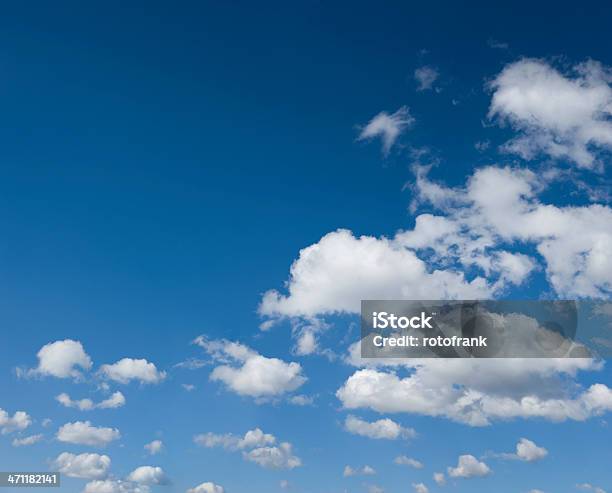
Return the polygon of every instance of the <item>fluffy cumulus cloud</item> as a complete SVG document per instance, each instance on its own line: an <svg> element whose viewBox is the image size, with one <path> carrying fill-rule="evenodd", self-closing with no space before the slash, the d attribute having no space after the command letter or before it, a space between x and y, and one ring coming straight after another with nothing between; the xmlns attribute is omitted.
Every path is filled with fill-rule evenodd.
<svg viewBox="0 0 612 493"><path fill-rule="evenodd" d="M369 140L377 137L381 139L383 144L383 152L386 156L390 151L400 134L408 128L414 123L414 119L410 114L408 107L404 106L391 114L384 111L373 117L361 130L358 140Z"/></svg>
<svg viewBox="0 0 612 493"><path fill-rule="evenodd" d="M491 470L485 463L480 461L471 455L461 455L458 460L458 465L455 467L450 467L447 469L449 477L460 478L464 478L481 477L490 474Z"/></svg>
<svg viewBox="0 0 612 493"><path fill-rule="evenodd" d="M403 427L389 418L381 419L373 422L369 422L352 415L348 415L345 421L345 429L350 433L374 439L384 439L388 440L407 439L412 438L417 435L413 429Z"/></svg>
<svg viewBox="0 0 612 493"><path fill-rule="evenodd" d="M577 207L561 207L541 202L538 197L553 176L538 175L526 169L503 167L486 167L476 171L464 187L451 189L430 181L424 169L419 167L413 190L417 203L427 203L440 211L439 215L423 214L416 218L415 229L398 233L396 240L408 248L434 253L433 259L442 262L457 262L465 268L479 268L486 274L496 273L500 280L516 284L525 278L534 267L534 263L542 260L549 282L558 295L565 297L608 297L612 288L612 261L607 253L612 246L612 209L604 205L594 204ZM505 251L512 246L536 249L539 259Z"/></svg>
<svg viewBox="0 0 612 493"><path fill-rule="evenodd" d="M186 493L224 493L225 489L221 486L211 482L205 482L198 485L193 488L188 489Z"/></svg>
<svg viewBox="0 0 612 493"><path fill-rule="evenodd" d="M535 59L522 59L505 67L490 85L493 91L489 115L503 123L507 122L519 132L518 136L504 145L505 149L530 160L542 153L553 158L567 159L582 167L592 168L598 164L598 151L612 149L612 71L593 60L575 66L570 73L562 73L543 60Z"/></svg>
<svg viewBox="0 0 612 493"><path fill-rule="evenodd" d="M165 485L170 483L165 473L161 467L153 466L140 466L134 470L128 475L127 480L139 484L152 486L153 485Z"/></svg>
<svg viewBox="0 0 612 493"><path fill-rule="evenodd" d="M153 440L153 441L144 445L145 450L151 455L156 455L160 453L163 449L163 442L160 440Z"/></svg>
<svg viewBox="0 0 612 493"><path fill-rule="evenodd" d="M491 289L484 278L479 277L467 282L463 273L451 270L430 270L424 261L420 259L414 251L391 239L368 236L355 237L349 230L339 230L325 235L319 242L301 250L298 258L291 266L287 295L272 289L265 293L259 308L260 313L267 317L310 317L338 313L359 314L361 299L472 299L487 298L491 293Z"/></svg>
<svg viewBox="0 0 612 493"><path fill-rule="evenodd" d="M346 465L343 471L343 477L360 476L364 476L375 475L376 471L372 467L368 465L364 465L363 467L353 467Z"/></svg>
<svg viewBox="0 0 612 493"><path fill-rule="evenodd" d="M257 464L262 467L270 469L292 469L301 465L301 459L294 455L292 449L292 445L287 442L282 442L278 444L275 436L270 434L264 433L261 429L257 428L247 432L242 437L231 434L221 434L207 433L194 436L194 442L199 445L208 448L220 447L230 451L241 451L244 459Z"/></svg>
<svg viewBox="0 0 612 493"><path fill-rule="evenodd" d="M438 484L440 486L444 486L446 483L446 479L444 473L438 472L437 472L433 474L433 478L437 485Z"/></svg>
<svg viewBox="0 0 612 493"><path fill-rule="evenodd" d="M429 493L429 489L427 487L424 483L413 483L412 485L415 492L416 493Z"/></svg>
<svg viewBox="0 0 612 493"><path fill-rule="evenodd" d="M47 344L40 349L37 356L39 362L36 368L28 370L25 374L29 376L51 376L59 378L78 378L82 377L82 370L87 371L91 369L93 363L91 359L84 349L81 343L70 339L62 340Z"/></svg>
<svg viewBox="0 0 612 493"><path fill-rule="evenodd" d="M19 438L14 438L12 442L12 447L20 447L33 445L39 442L43 439L43 434L37 434Z"/></svg>
<svg viewBox="0 0 612 493"><path fill-rule="evenodd" d="M107 378L119 383L126 384L132 381L137 381L143 384L156 384L165 379L166 375L165 371L159 371L153 363L149 362L145 359L138 359L124 358L115 363L102 365L100 369L100 373Z"/></svg>
<svg viewBox="0 0 612 493"><path fill-rule="evenodd" d="M26 412L22 411L17 411L11 417L4 409L0 408L0 434L7 434L15 431L19 431L23 430L27 428L31 425L32 421L30 416Z"/></svg>
<svg viewBox="0 0 612 493"><path fill-rule="evenodd" d="M422 91L429 90L433 89L434 83L439 78L439 73L437 69L433 67L429 66L423 66L416 69L414 73L414 77L417 82L417 91Z"/></svg>
<svg viewBox="0 0 612 493"><path fill-rule="evenodd" d="M103 479L107 477L111 464L111 460L109 456L105 455L101 455L94 453L84 453L77 455L65 452L59 455L52 463L52 468L57 471L69 477L88 479Z"/></svg>
<svg viewBox="0 0 612 493"><path fill-rule="evenodd" d="M499 454L502 458L519 460L527 462L533 462L538 461L544 458L548 455L548 451L545 448L537 446L534 442L525 438L521 438L517 444L515 453L507 453Z"/></svg>
<svg viewBox="0 0 612 493"><path fill-rule="evenodd" d="M96 403L94 403L91 399L87 398L78 400L74 400L66 393L62 393L56 396L56 400L62 405L66 407L73 408L86 411L96 409L106 409L117 408L125 405L126 400L124 396L121 392L117 391L108 398Z"/></svg>
<svg viewBox="0 0 612 493"><path fill-rule="evenodd" d="M394 463L398 465L404 465L417 469L422 469L424 466L421 462L415 459L408 457L404 455L400 455L394 459Z"/></svg>
<svg viewBox="0 0 612 493"><path fill-rule="evenodd" d="M121 436L120 431L114 428L102 427L95 427L88 421L83 422L79 421L65 424L58 430L56 435L57 439L62 442L75 444L104 447L113 441L118 440Z"/></svg>
<svg viewBox="0 0 612 493"><path fill-rule="evenodd" d="M221 382L230 390L240 395L263 399L269 399L296 390L306 382L306 378L302 373L302 368L300 364L295 362L286 362L277 358L269 358L262 355L242 344L225 340L208 340L200 335L194 342L206 351L218 365L213 370L210 376L210 380Z"/></svg>
<svg viewBox="0 0 612 493"><path fill-rule="evenodd" d="M410 370L410 374L404 376L396 369L390 371L376 368L367 368L356 371L337 392L337 396L346 409L370 409L383 413L410 413L441 417L474 426L485 426L496 420L506 420L520 418L543 418L553 421L574 420L581 421L612 410L612 390L602 384L594 384L586 389L580 389L577 384L567 384L581 370L596 370L601 368L601 364L588 359L550 359L528 358L519 363L512 359L481 360L439 359L403 360L400 370Z"/></svg>

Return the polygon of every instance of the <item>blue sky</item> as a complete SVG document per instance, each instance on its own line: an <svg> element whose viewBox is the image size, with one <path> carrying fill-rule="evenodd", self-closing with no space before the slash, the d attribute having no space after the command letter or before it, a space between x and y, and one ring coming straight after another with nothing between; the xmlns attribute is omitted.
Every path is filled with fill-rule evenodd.
<svg viewBox="0 0 612 493"><path fill-rule="evenodd" d="M612 90L609 8L602 3L482 6L344 3L180 4L68 3L6 6L0 21L0 220L5 239L0 245L0 422L1 470L65 470L62 491L94 493L192 492L197 493L318 492L481 491L554 493L611 490L608 417L612 404L612 372L603 362L445 362L372 366L350 357L359 333L355 308L361 298L611 298L612 213L609 206ZM398 455L420 461L422 468L393 464ZM377 474L342 475L346 465L361 473L368 464ZM119 392L124 398L89 411L77 407L93 407ZM522 456L515 449L522 437L533 443ZM265 434L247 444L244 434L259 429ZM164 445L154 454L143 447L157 439ZM459 471L460 455L475 461ZM444 473L446 485L436 483L433 473Z"/></svg>

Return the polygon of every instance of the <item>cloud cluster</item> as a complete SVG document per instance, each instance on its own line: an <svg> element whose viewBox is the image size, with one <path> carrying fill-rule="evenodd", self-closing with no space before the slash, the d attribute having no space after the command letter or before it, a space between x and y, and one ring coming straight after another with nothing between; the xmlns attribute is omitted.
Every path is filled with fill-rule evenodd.
<svg viewBox="0 0 612 493"><path fill-rule="evenodd" d="M220 381L230 390L240 395L263 399L270 398L294 391L304 384L307 379L302 373L302 368L300 364L295 362L288 363L278 358L269 358L262 355L242 344L225 340L209 340L200 335L194 342L208 353L218 365L213 370L210 376L211 381Z"/></svg>
<svg viewBox="0 0 612 493"><path fill-rule="evenodd" d="M74 408L85 411L97 409L108 409L117 408L125 405L126 400L124 396L121 392L117 391L108 398L98 403L94 403L92 400L87 398L73 401L67 393L62 393L56 396L56 400L65 407Z"/></svg>
<svg viewBox="0 0 612 493"><path fill-rule="evenodd" d="M259 427L246 432L244 436L240 437L233 434L221 434L207 433L194 436L194 442L199 445L208 448L220 447L230 451L241 451L244 459L248 461L253 462L264 468L273 469L291 469L301 466L301 459L293 454L292 445L287 442L282 442L277 444L277 440L275 436L270 434L264 433Z"/></svg>
<svg viewBox="0 0 612 493"><path fill-rule="evenodd" d="M568 385L568 381L580 370L597 370L602 366L588 359L545 359L532 358L521 360L520 364L511 359L483 360L432 359L404 360L401 367L412 370L408 376L401 376L398 372L372 368L357 370L336 393L346 409L371 409L381 413L411 413L446 418L473 426L485 426L496 420L507 420L519 418L543 418L553 421L574 420L581 421L612 410L612 390L602 384L593 384L587 389L581 389L575 384ZM574 395L567 395L573 389Z"/></svg>
<svg viewBox="0 0 612 493"><path fill-rule="evenodd" d="M597 150L612 150L612 71L593 60L575 66L571 74L562 73L543 60L535 59L522 59L505 67L502 71L490 84L493 93L488 117L496 118L503 123L508 123L520 134L504 145L505 150L519 155L525 159L532 159L542 153L554 159L562 158L572 161L581 167L590 168L597 166Z"/></svg>
<svg viewBox="0 0 612 493"><path fill-rule="evenodd" d="M12 417L7 413L4 409L0 408L0 434L7 434L16 431L20 431L25 429L31 425L32 421L30 416L26 412L22 411L18 411L14 413Z"/></svg>

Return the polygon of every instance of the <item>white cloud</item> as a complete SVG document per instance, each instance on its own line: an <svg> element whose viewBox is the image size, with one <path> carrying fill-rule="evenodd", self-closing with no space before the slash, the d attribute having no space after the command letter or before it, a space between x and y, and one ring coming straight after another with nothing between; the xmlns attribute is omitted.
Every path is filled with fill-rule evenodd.
<svg viewBox="0 0 612 493"><path fill-rule="evenodd" d="M297 456L293 455L291 443L283 442L277 446L271 447L261 447L243 452L243 457L247 460L255 463L262 467L270 469L292 469L301 466L301 460Z"/></svg>
<svg viewBox="0 0 612 493"><path fill-rule="evenodd" d="M35 444L39 442L43 439L43 434L37 434L35 435L28 436L21 438L17 438L13 439L12 444L13 447L29 446Z"/></svg>
<svg viewBox="0 0 612 493"><path fill-rule="evenodd" d="M434 82L439 78L439 73L437 69L433 67L429 66L424 66L416 69L414 73L414 77L418 84L417 91L424 91L433 89Z"/></svg>
<svg viewBox="0 0 612 493"><path fill-rule="evenodd" d="M151 466L140 466L134 470L128 475L127 480L135 483L147 485L165 485L169 483L169 481L165 473L161 467Z"/></svg>
<svg viewBox="0 0 612 493"><path fill-rule="evenodd" d="M276 469L292 469L301 465L301 461L298 456L293 455L291 443L283 442L275 446L277 438L273 435L264 433L261 429L257 428L247 432L242 438L232 434L219 434L209 433L197 435L193 438L195 443L206 448L221 447L231 451L241 451L244 459L255 463L265 468Z"/></svg>
<svg viewBox="0 0 612 493"><path fill-rule="evenodd" d="M394 113L389 114L385 111L381 112L371 119L366 126L362 128L358 140L369 140L376 137L381 137L383 144L383 153L387 156L400 134L414 123L414 119L410 114L408 107L403 106Z"/></svg>
<svg viewBox="0 0 612 493"><path fill-rule="evenodd" d="M195 385L191 384L181 384L181 386L188 392L190 392L196 389Z"/></svg>
<svg viewBox="0 0 612 493"><path fill-rule="evenodd" d="M138 381L143 384L156 384L165 379L166 375L165 371L159 371L154 364L149 362L145 359L138 359L124 358L111 365L107 364L101 366L100 371L106 378L124 384L126 384L133 380Z"/></svg>
<svg viewBox="0 0 612 493"><path fill-rule="evenodd" d="M611 70L592 60L575 66L572 74L563 74L544 61L537 59L522 59L505 67L502 71L490 84L493 94L489 112L491 118L497 117L501 123L507 122L521 134L507 143L505 149L527 159L532 159L541 153L551 157L568 159L582 167L591 168L597 165L597 150L612 150L612 89L610 85L612 78Z"/></svg>
<svg viewBox="0 0 612 493"><path fill-rule="evenodd" d="M57 341L47 344L41 348L37 354L39 362L37 368L29 370L25 375L34 376L53 376L59 378L81 378L82 374L81 370L89 371L92 366L92 360L85 351L81 343L78 341L67 339L62 341Z"/></svg>
<svg viewBox="0 0 612 493"><path fill-rule="evenodd" d="M595 493L606 493L606 491L600 487L594 486L592 484L588 483L580 483L576 485L577 488L588 491L592 491Z"/></svg>
<svg viewBox="0 0 612 493"><path fill-rule="evenodd" d="M348 415L345 421L345 429L350 433L374 439L383 439L392 440L413 438L417 433L411 428L405 428L392 420L387 418L371 422L366 421L352 415Z"/></svg>
<svg viewBox="0 0 612 493"><path fill-rule="evenodd" d="M301 395L297 395L290 397L288 400L291 404L299 406L310 406L314 404L314 398L313 396Z"/></svg>
<svg viewBox="0 0 612 493"><path fill-rule="evenodd" d="M12 417L7 413L4 409L0 408L0 433L4 435L16 431L20 431L25 429L31 425L32 421L30 416L26 412L22 411L18 411L14 413Z"/></svg>
<svg viewBox="0 0 612 493"><path fill-rule="evenodd" d="M126 400L121 392L115 392L108 398L96 404L90 399L72 400L67 393L63 393L56 396L56 400L65 407L74 408L81 410L106 409L113 408L117 408L125 405Z"/></svg>
<svg viewBox="0 0 612 493"><path fill-rule="evenodd" d="M394 463L398 465L406 465L416 469L422 469L424 466L421 462L415 459L408 457L404 455L400 455L394 459Z"/></svg>
<svg viewBox="0 0 612 493"><path fill-rule="evenodd" d="M92 426L89 421L82 422L77 420L77 422L64 424L58 431L56 436L59 441L69 443L94 446L105 446L121 437L119 430L112 428Z"/></svg>
<svg viewBox="0 0 612 493"><path fill-rule="evenodd" d="M224 488L218 485L211 482L205 482L193 488L188 489L186 493L224 493Z"/></svg>
<svg viewBox="0 0 612 493"><path fill-rule="evenodd" d="M548 455L548 451L545 448L537 446L534 442L525 438L521 438L517 444L515 453L507 453L499 454L502 458L519 460L529 462L534 462L544 458Z"/></svg>
<svg viewBox="0 0 612 493"><path fill-rule="evenodd" d="M151 455L155 455L160 453L162 451L163 447L163 442L160 440L153 440L153 441L144 445L145 450Z"/></svg>
<svg viewBox="0 0 612 493"><path fill-rule="evenodd" d="M427 487L424 483L413 483L412 485L414 489L415 493L429 493L429 489Z"/></svg>
<svg viewBox="0 0 612 493"><path fill-rule="evenodd" d="M367 485L367 489L368 493L384 493L384 489L381 487L377 485Z"/></svg>
<svg viewBox="0 0 612 493"><path fill-rule="evenodd" d="M560 207L540 202L537 197L549 183L550 177L538 175L526 169L514 168L485 167L476 171L464 188L449 189L428 180L424 169L417 169L417 179L413 189L417 203L428 202L441 211L442 215L423 214L417 217L415 229L398 234L395 240L409 248L435 253L434 259L446 263L456 261L465 268L477 267L487 274L499 274L502 281L513 283L521 282L534 266L535 259L504 253L504 248L534 247L544 261L547 277L553 289L562 297L579 297L606 298L612 287L612 261L606 253L612 246L612 208L596 204L574 207Z"/></svg>
<svg viewBox="0 0 612 493"><path fill-rule="evenodd" d="M459 478L464 478L481 477L490 474L491 470L484 462L478 461L473 455L461 455L459 458L457 467L448 467L448 473L450 477Z"/></svg>
<svg viewBox="0 0 612 493"><path fill-rule="evenodd" d="M276 358L268 358L241 344L224 340L212 341L200 336L194 342L210 354L216 362L223 363L213 369L210 380L223 382L227 388L238 394L258 398L269 398L293 391L305 383L307 379L302 373L302 368L300 364L295 362L288 363Z"/></svg>
<svg viewBox="0 0 612 493"><path fill-rule="evenodd" d="M444 486L446 483L446 479L444 473L438 472L437 472L433 474L433 478L436 483L440 486Z"/></svg>
<svg viewBox="0 0 612 493"><path fill-rule="evenodd" d="M361 467L354 468L348 465L344 467L343 474L344 477L370 475L375 475L376 471L369 465L365 465Z"/></svg>
<svg viewBox="0 0 612 493"><path fill-rule="evenodd" d="M196 444L209 448L220 446L228 450L240 450L248 448L259 447L274 444L277 439L273 435L265 433L259 428L247 431L242 438L233 434L219 434L209 433L197 435L193 438Z"/></svg>
<svg viewBox="0 0 612 493"><path fill-rule="evenodd" d="M103 479L107 477L111 464L111 460L109 456L92 453L85 453L78 455L66 452L59 455L52 463L52 468L69 477L87 479Z"/></svg>
<svg viewBox="0 0 612 493"><path fill-rule="evenodd" d="M141 485L127 481L106 479L108 480L94 480L87 483L82 493L150 493L150 489L148 485Z"/></svg>
<svg viewBox="0 0 612 493"><path fill-rule="evenodd" d="M403 360L401 364L414 370L409 376L401 377L392 371L382 371L371 368L356 371L335 394L347 409L368 408L382 413L399 412L444 417L473 426L485 426L496 420L506 420L518 418L544 418L554 421L572 420L581 421L612 410L612 390L602 384L593 384L588 389L580 391L576 384L572 385L575 396L568 396L568 377L574 377L579 370L593 370L601 368L601 364L585 359L546 359L530 358L521 360L519 365L514 359L476 360L423 359L417 360Z"/></svg>
<svg viewBox="0 0 612 493"><path fill-rule="evenodd" d="M477 299L490 297L492 291L483 278L478 277L469 283L461 272L446 270L429 270L427 266L413 251L390 239L367 236L355 237L349 230L340 230L327 234L317 243L301 250L298 258L291 266L288 295L284 295L275 290L267 291L264 295L258 311L266 317L310 317L338 313L359 314L361 299L401 299L407 297L411 299Z"/></svg>

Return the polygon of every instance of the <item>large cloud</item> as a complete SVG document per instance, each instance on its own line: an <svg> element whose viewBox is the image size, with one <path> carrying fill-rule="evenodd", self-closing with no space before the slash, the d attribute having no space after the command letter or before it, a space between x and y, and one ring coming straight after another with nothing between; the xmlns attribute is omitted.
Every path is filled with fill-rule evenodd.
<svg viewBox="0 0 612 493"><path fill-rule="evenodd" d="M166 373L158 370L154 364L144 359L139 359L123 358L115 363L102 365L100 369L101 374L109 379L123 384L127 384L131 381L137 381L143 384L156 384L165 379Z"/></svg>
<svg viewBox="0 0 612 493"><path fill-rule="evenodd" d="M276 437L270 434L264 433L261 429L257 428L248 432L242 437L231 434L221 434L207 433L194 436L194 442L199 445L208 448L221 447L231 451L241 451L244 459L255 463L262 467L272 469L292 469L301 465L301 459L293 454L292 445L287 442L282 442L277 445Z"/></svg>
<svg viewBox="0 0 612 493"><path fill-rule="evenodd" d="M345 408L350 409L367 408L383 413L409 413L442 417L474 426L485 426L496 420L506 420L518 418L543 418L554 421L561 421L569 419L581 421L612 410L612 390L602 384L594 384L582 390L573 384L573 396L567 384L568 377L575 377L577 370L596 370L601 366L588 359L532 359L521 360L519 365L515 359L477 360L459 360L436 359L404 360L401 364L412 371L408 376L402 376L396 371L384 371L373 368L368 368L356 371L336 393Z"/></svg>
<svg viewBox="0 0 612 493"><path fill-rule="evenodd" d="M612 75L609 69L594 61L587 62L574 67L573 74L563 74L544 61L536 59L522 59L505 67L501 73L491 82L493 93L489 114L492 118L497 117L502 122L508 122L521 134L505 145L506 150L520 155L526 159L531 159L542 153L554 158L565 158L583 167L594 167L597 163L596 149L612 150L612 90L610 86Z"/></svg>
<svg viewBox="0 0 612 493"><path fill-rule="evenodd" d="M442 270L429 270L425 262L418 257L415 252L390 239L367 236L356 237L348 230L339 230L326 235L317 243L301 250L298 258L291 267L288 294L284 295L275 290L266 292L259 308L261 314L270 317L309 317L337 313L359 313L361 299L430 299L485 298L492 294L492 289L483 278L477 277L469 283L461 272Z"/></svg>
<svg viewBox="0 0 612 493"><path fill-rule="evenodd" d="M215 367L210 376L211 380L222 382L229 389L238 394L263 399L275 397L295 390L305 383L307 378L303 376L301 365L295 362L288 363L276 358L268 358L241 344L224 340L209 340L201 336L193 341L212 356L213 360L222 364Z"/></svg>
<svg viewBox="0 0 612 493"><path fill-rule="evenodd" d="M114 428L102 427L95 427L88 421L83 422L79 421L71 423L66 423L59 429L56 435L58 440L62 442L84 445L95 446L105 446L121 437L120 431Z"/></svg>
<svg viewBox="0 0 612 493"><path fill-rule="evenodd" d="M39 361L38 366L34 369L29 370L26 374L32 376L51 376L59 378L78 378L82 377L82 370L90 370L93 364L91 359L84 349L81 343L70 339L62 340L47 344L40 349L37 355Z"/></svg>
<svg viewBox="0 0 612 493"><path fill-rule="evenodd" d="M52 468L69 477L88 479L103 479L107 477L111 464L111 460L109 456L92 453L85 453L77 455L67 452L63 452L52 463Z"/></svg>

